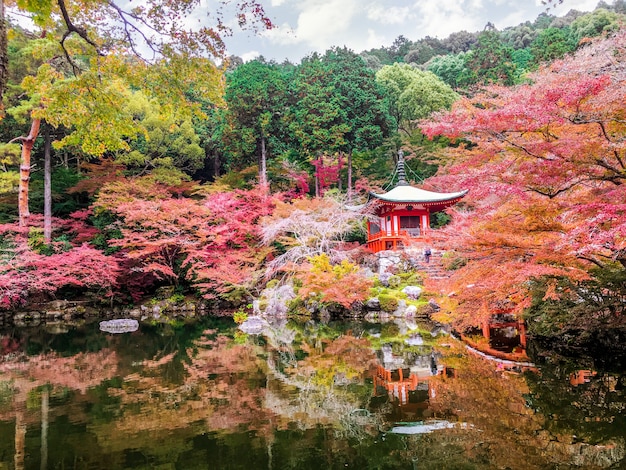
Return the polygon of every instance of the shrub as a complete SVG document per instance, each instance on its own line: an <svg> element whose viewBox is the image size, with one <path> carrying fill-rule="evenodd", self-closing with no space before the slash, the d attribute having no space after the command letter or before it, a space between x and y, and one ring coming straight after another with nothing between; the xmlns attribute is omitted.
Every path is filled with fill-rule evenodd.
<svg viewBox="0 0 626 470"><path fill-rule="evenodd" d="M388 294L380 294L378 297L380 304L381 310L388 312L393 312L398 309L399 302L398 298L392 295Z"/></svg>
<svg viewBox="0 0 626 470"><path fill-rule="evenodd" d="M311 296L323 303L328 304L337 303L349 309L355 302L365 302L373 282L362 274L358 266L345 260L338 264L332 265L327 254L322 254L309 259L309 269L299 273L297 277L303 282L298 294L303 298Z"/></svg>

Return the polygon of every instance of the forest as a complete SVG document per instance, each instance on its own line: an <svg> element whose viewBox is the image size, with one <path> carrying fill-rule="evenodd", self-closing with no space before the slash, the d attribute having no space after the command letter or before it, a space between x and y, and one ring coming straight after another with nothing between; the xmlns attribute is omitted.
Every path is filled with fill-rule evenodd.
<svg viewBox="0 0 626 470"><path fill-rule="evenodd" d="M497 308L525 316L533 335L587 344L625 339L626 265L626 1L600 2L593 12L572 11L560 18L544 12L536 20L499 31L489 23L482 32L457 32L444 39L428 37L413 41L400 35L391 46L356 52L340 46L307 56L298 64L227 56L222 38L229 34L226 18L214 13L211 26L186 30L185 20L198 1L153 0L127 11L113 1L20 0L8 3L0 39L0 86L3 106L0 133L0 310L8 315L33 302L86 296L105 305L138 303L165 287L181 298L188 296L243 309L267 286L293 285L298 294L294 312L310 301L348 310L367 301L374 283L361 266L368 255L364 242L364 217L346 208L366 201L369 191L381 191L390 180L400 149L406 157L407 172L419 187L439 192L470 191L462 203L433 219L439 237L445 238L447 278L426 286L454 325L464 328L477 325ZM259 1L238 1L236 11L239 27L260 31L273 26ZM29 29L13 20L25 16L33 22Z"/></svg>

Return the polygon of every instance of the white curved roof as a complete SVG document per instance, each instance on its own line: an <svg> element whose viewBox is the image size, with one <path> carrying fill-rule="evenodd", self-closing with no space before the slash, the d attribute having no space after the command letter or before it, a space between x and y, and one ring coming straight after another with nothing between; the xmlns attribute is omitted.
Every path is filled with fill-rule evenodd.
<svg viewBox="0 0 626 470"><path fill-rule="evenodd" d="M467 194L468 190L452 193L439 193L421 189L408 185L399 185L384 194L369 193L374 197L380 200L389 202L408 203L434 203L450 201L456 199L462 198Z"/></svg>

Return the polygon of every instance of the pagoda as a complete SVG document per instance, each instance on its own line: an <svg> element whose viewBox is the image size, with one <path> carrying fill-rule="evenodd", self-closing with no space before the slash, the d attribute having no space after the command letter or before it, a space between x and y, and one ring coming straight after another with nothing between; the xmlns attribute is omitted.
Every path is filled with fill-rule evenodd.
<svg viewBox="0 0 626 470"><path fill-rule="evenodd" d="M398 181L394 188L383 194L370 193L370 200L367 205L369 210L378 218L367 222L367 247L374 252L386 250L394 250L404 247L414 239L424 238L429 230L431 214L442 211L458 202L467 194L467 190L451 193L441 193L424 190L410 185L406 179L404 164L403 152L399 150L397 167Z"/></svg>

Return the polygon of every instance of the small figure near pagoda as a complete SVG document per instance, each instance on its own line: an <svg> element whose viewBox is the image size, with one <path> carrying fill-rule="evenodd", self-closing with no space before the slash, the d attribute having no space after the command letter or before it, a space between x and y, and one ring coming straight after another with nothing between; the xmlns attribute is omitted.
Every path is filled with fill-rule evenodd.
<svg viewBox="0 0 626 470"><path fill-rule="evenodd" d="M450 193L439 193L425 190L412 186L407 182L405 173L403 152L399 150L398 155L398 161L396 171L398 175L398 182L392 190L382 194L370 193L371 198L368 204L369 208L376 215L377 220L367 222L368 238L367 245L374 253L385 250L395 250L404 246L413 239L423 238L429 230L431 214L438 212L457 203L467 194L467 190ZM429 261L430 256L424 252L425 262Z"/></svg>

